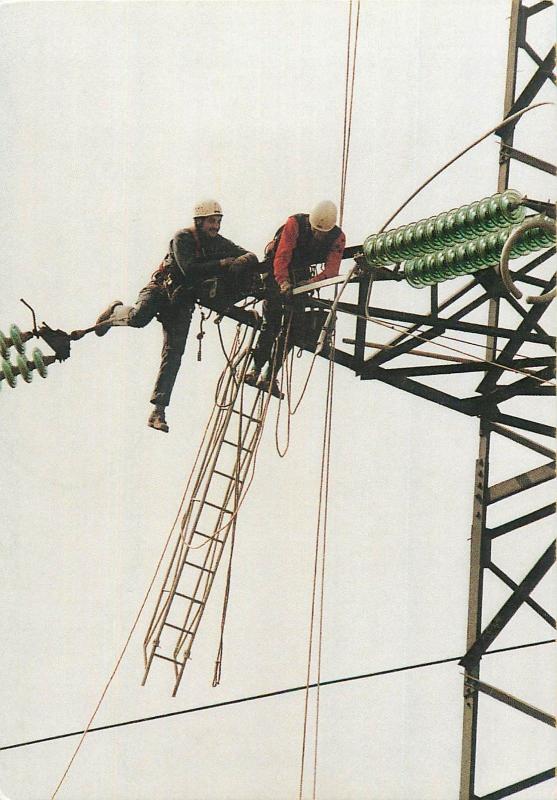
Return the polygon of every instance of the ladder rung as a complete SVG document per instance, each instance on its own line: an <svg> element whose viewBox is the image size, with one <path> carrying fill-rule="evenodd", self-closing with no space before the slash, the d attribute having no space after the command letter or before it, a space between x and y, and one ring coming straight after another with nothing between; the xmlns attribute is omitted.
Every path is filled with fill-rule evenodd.
<svg viewBox="0 0 557 800"><path fill-rule="evenodd" d="M220 510L226 513L230 514L234 513L232 511L220 506L205 500L205 505L207 505Z"/></svg>
<svg viewBox="0 0 557 800"><path fill-rule="evenodd" d="M238 443L229 441L230 440L223 439L223 442L236 448L238 448ZM240 446L240 449L246 451L250 453L253 452L252 449L242 446Z"/></svg>
<svg viewBox="0 0 557 800"><path fill-rule="evenodd" d="M215 574L215 570L211 570L207 568L203 567L192 562L190 562L186 560L184 563L200 570L211 574Z"/></svg>
<svg viewBox="0 0 557 800"><path fill-rule="evenodd" d="M224 544L224 540L202 533L198 531L195 531L194 533L206 539L223 544Z"/></svg>
<svg viewBox="0 0 557 800"><path fill-rule="evenodd" d="M161 659L166 660L179 665L183 667L184 663L157 653L154 653L154 656Z"/></svg>
<svg viewBox="0 0 557 800"><path fill-rule="evenodd" d="M194 635L193 631L182 628L171 623L165 622L164 625L172 628L182 632L189 635Z"/></svg>
<svg viewBox="0 0 557 800"><path fill-rule="evenodd" d="M204 606L204 601L198 599L193 597L191 597L177 591L175 591L175 594L183 598L199 604Z"/></svg>
<svg viewBox="0 0 557 800"><path fill-rule="evenodd" d="M227 478L235 482L237 481L238 483L243 484L244 481L238 478L238 480L235 476L229 475L216 469L213 471L217 474Z"/></svg>
<svg viewBox="0 0 557 800"><path fill-rule="evenodd" d="M257 423L258 425L261 421L261 419L252 416L239 411L233 409L233 413L237 414L248 419Z"/></svg>

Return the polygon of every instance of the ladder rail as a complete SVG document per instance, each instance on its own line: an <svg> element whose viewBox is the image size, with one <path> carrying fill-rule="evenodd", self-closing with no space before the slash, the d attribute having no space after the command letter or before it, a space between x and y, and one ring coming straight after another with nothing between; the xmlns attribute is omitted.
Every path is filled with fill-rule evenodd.
<svg viewBox="0 0 557 800"><path fill-rule="evenodd" d="M171 594L171 590L167 588L169 584L169 579L176 559L178 555L178 550L182 549L183 541L181 536L179 536L169 563L157 601L154 612L145 637L143 646L145 663L147 674L153 659L147 657L147 650L151 641L156 634L155 630L158 626L158 621L168 605ZM217 398L208 421L207 429L211 429L211 434L203 452L203 456L200 467L198 469L197 476L188 506L183 518L187 517L192 505L193 499L197 493L200 484L206 472L206 463L214 447L215 432L218 435L220 421L223 409ZM225 398L233 378L231 371L228 368L222 397ZM256 332L255 327L251 332L248 346L244 350L246 357L253 344ZM165 591L169 596L164 598Z"/></svg>
<svg viewBox="0 0 557 800"><path fill-rule="evenodd" d="M212 415L212 427L187 509L183 517L180 532L165 577L154 614L144 642L145 669L144 684L149 673L154 657L163 654L157 653L164 627L176 628L179 634L174 650L174 658L167 658L173 663L176 677L174 694L178 687L198 629L230 531L235 529L238 510L245 495L245 482L261 437L264 419L263 393L258 391L247 414L244 412L243 381L249 359L249 349L244 349L229 360L230 368L217 390L216 414ZM217 508L219 512L213 525L211 534L202 533L200 524L201 516L208 506ZM188 601L180 617L184 622L178 625L167 621L176 595ZM219 468L225 445L236 447L236 458L233 469L225 472ZM198 573L193 589L189 588L187 594L178 591L186 565ZM226 480L218 505L207 498L217 475ZM237 441L224 441L229 430L233 413L238 417ZM188 560L192 550L197 550L205 546L204 559L200 562ZM193 546L196 534L203 536L208 542L198 547Z"/></svg>

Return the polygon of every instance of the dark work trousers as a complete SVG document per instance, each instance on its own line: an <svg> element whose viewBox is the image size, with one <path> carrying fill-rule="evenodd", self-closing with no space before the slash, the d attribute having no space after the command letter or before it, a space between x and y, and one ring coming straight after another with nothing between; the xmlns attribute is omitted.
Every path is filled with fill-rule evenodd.
<svg viewBox="0 0 557 800"><path fill-rule="evenodd" d="M163 327L163 343L160 367L150 402L155 405L168 406L170 398L181 362L190 326L194 305L191 295L180 288L171 301L165 288L155 281L151 282L141 290L137 300L128 315L126 324L132 327L144 327L157 315Z"/></svg>
<svg viewBox="0 0 557 800"><path fill-rule="evenodd" d="M293 303L285 306L277 285L273 280L267 291L267 298L263 304L263 320L258 340L253 352L254 367L257 372L261 372L267 362L267 377L271 377L271 372L278 373L293 346L292 326L299 312L303 313L303 304L301 309Z"/></svg>

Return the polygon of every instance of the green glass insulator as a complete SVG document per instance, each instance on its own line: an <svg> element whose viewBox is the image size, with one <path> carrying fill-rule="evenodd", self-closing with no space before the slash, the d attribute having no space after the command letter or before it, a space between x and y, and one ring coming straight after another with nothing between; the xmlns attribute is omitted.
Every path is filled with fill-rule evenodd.
<svg viewBox="0 0 557 800"><path fill-rule="evenodd" d="M424 278L425 262L425 256L421 256L423 257L419 257L415 260L414 275L415 279L419 284L422 288L427 285Z"/></svg>
<svg viewBox="0 0 557 800"><path fill-rule="evenodd" d="M3 358L7 357L9 350L10 345L8 344L7 340L1 330L0 333L0 356Z"/></svg>
<svg viewBox="0 0 557 800"><path fill-rule="evenodd" d="M1 369L3 373L5 379L8 384L11 388L15 388L17 381L12 369L12 366L8 360L2 359L0 363Z"/></svg>
<svg viewBox="0 0 557 800"><path fill-rule="evenodd" d="M480 268L484 265L479 255L479 249L477 243L478 240L473 240L468 242L464 245L465 253L464 263L468 269L468 266L472 266L476 269Z"/></svg>
<svg viewBox="0 0 557 800"><path fill-rule="evenodd" d="M417 222L415 236L417 252L427 255L428 253L432 253L435 249L428 237L427 230L428 219L423 219Z"/></svg>
<svg viewBox="0 0 557 800"><path fill-rule="evenodd" d="M525 216L525 210L521 203L522 198L520 194L514 190L509 189L502 194L498 203L502 219L508 221L500 224L516 224L521 222Z"/></svg>
<svg viewBox="0 0 557 800"><path fill-rule="evenodd" d="M446 274L451 278L458 276L457 266L457 262L456 253L454 247L446 250L439 254L440 259L442 259L443 269Z"/></svg>
<svg viewBox="0 0 557 800"><path fill-rule="evenodd" d="M32 374L30 370L26 360L22 354L18 354L16 358L16 363L19 370L19 373L23 379L26 383L30 383L32 380Z"/></svg>
<svg viewBox="0 0 557 800"><path fill-rule="evenodd" d="M408 231L409 225L404 225L399 228L395 236L395 242L397 250L400 256L401 261L413 258L414 251L408 243Z"/></svg>
<svg viewBox="0 0 557 800"><path fill-rule="evenodd" d="M9 335L11 339L13 345L19 353L24 353L24 344L22 340L20 330L16 324L11 324L9 331Z"/></svg>
<svg viewBox="0 0 557 800"><path fill-rule="evenodd" d="M467 236L465 231L466 217L468 210L468 205L464 206L461 206L457 211L455 215L455 219L454 242L465 242L469 237Z"/></svg>
<svg viewBox="0 0 557 800"><path fill-rule="evenodd" d="M403 246L406 252L408 253L407 258L411 258L414 254L415 250L414 243L415 223L411 223L405 227L403 238Z"/></svg>
<svg viewBox="0 0 557 800"><path fill-rule="evenodd" d="M435 254L431 253L424 257L424 265L422 270L421 277L425 285L431 285L437 282L436 277L432 274L435 267Z"/></svg>
<svg viewBox="0 0 557 800"><path fill-rule="evenodd" d="M442 249L446 246L445 242L444 235L445 224L447 216L447 212L442 212L435 217L434 226L434 237L435 245L438 249Z"/></svg>
<svg viewBox="0 0 557 800"><path fill-rule="evenodd" d="M392 230L385 233L385 254L388 259L390 263L392 263L399 260L396 253L395 242L395 236L396 230Z"/></svg>
<svg viewBox="0 0 557 800"><path fill-rule="evenodd" d="M394 250L397 255L397 261L401 261L406 259L410 257L411 253L405 245L404 237L408 226L402 226L396 230L394 237Z"/></svg>
<svg viewBox="0 0 557 800"><path fill-rule="evenodd" d="M363 245L363 250L366 260L370 266L373 265L375 256L375 249L377 237L376 233L365 238Z"/></svg>
<svg viewBox="0 0 557 800"><path fill-rule="evenodd" d="M430 252L434 252L440 250L440 245L436 238L435 231L435 223L437 217L433 216L428 218L425 222L425 240L430 250Z"/></svg>
<svg viewBox="0 0 557 800"><path fill-rule="evenodd" d="M445 225L445 232L444 236L446 245L450 246L457 241L455 234L456 224L456 215L459 209L453 209L447 213Z"/></svg>
<svg viewBox="0 0 557 800"><path fill-rule="evenodd" d="M374 263L379 265L383 265L389 263L386 259L385 250L385 237L383 234L379 234L376 241L375 248L375 254Z"/></svg>
<svg viewBox="0 0 557 800"><path fill-rule="evenodd" d="M477 214L478 225L484 232L489 233L497 230L497 225L493 220L490 212L491 206L491 198L485 198L479 202Z"/></svg>
<svg viewBox="0 0 557 800"><path fill-rule="evenodd" d="M485 232L478 219L478 212L479 202L476 201L468 206L468 209L465 217L464 232L467 238L471 239L477 236L481 233Z"/></svg>
<svg viewBox="0 0 557 800"><path fill-rule="evenodd" d="M404 265L404 272L405 278L408 284L415 288L423 288L422 284L418 282L415 276L415 263L418 259L412 259L405 262Z"/></svg>
<svg viewBox="0 0 557 800"><path fill-rule="evenodd" d="M442 258L438 259L442 252L438 251L427 256L426 257L426 269L428 277L435 283L437 283L443 279L443 267Z"/></svg>
<svg viewBox="0 0 557 800"><path fill-rule="evenodd" d="M487 251L488 256L491 260L495 258L497 261L498 257L497 253L499 246L499 231L489 234L485 239Z"/></svg>
<svg viewBox="0 0 557 800"><path fill-rule="evenodd" d="M32 353L32 359L39 374L42 378L46 378L48 373L47 367L44 362L43 358L43 354L39 348L35 348Z"/></svg>
<svg viewBox="0 0 557 800"><path fill-rule="evenodd" d="M455 271L460 275L464 275L469 273L469 266L466 248L466 244L459 244L455 246Z"/></svg>
<svg viewBox="0 0 557 800"><path fill-rule="evenodd" d="M425 234L425 220L421 220L416 223L413 236L415 252L422 254L426 254L428 249L424 244Z"/></svg>

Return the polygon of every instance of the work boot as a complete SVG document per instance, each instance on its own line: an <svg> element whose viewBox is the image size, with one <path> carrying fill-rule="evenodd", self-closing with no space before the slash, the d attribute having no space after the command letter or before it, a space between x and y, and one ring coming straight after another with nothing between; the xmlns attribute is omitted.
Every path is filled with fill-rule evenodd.
<svg viewBox="0 0 557 800"><path fill-rule="evenodd" d="M105 322L112 317L114 310L117 306L123 305L121 301L117 300L111 303L99 316L96 321L95 325L100 327L95 328L95 334L100 337L105 335L111 327L111 324L101 325L101 323Z"/></svg>
<svg viewBox="0 0 557 800"><path fill-rule="evenodd" d="M166 421L165 416L165 407L156 404L148 419L148 425L156 430L159 430L165 432L169 432L169 427Z"/></svg>
<svg viewBox="0 0 557 800"><path fill-rule="evenodd" d="M271 395L281 400L284 399L284 395L281 391L278 384L277 380L268 378L262 376L257 383L257 388L266 392L270 392Z"/></svg>
<svg viewBox="0 0 557 800"><path fill-rule="evenodd" d="M247 373L244 378L244 383L250 386L256 387L260 376L259 371L253 369Z"/></svg>

